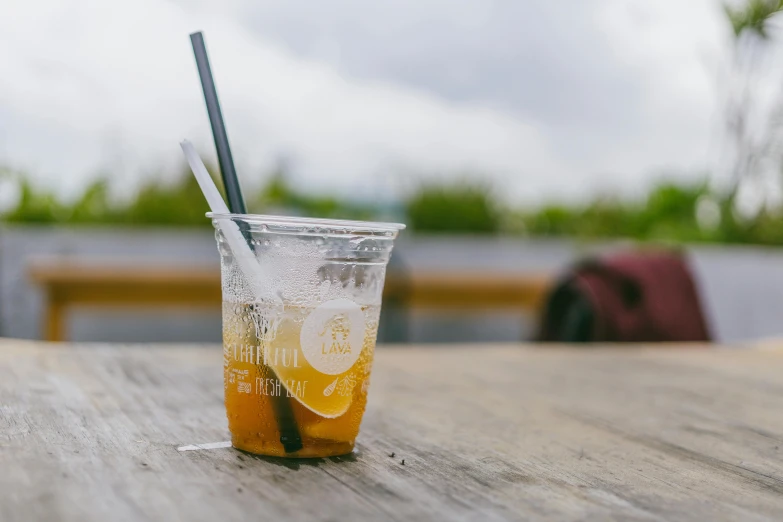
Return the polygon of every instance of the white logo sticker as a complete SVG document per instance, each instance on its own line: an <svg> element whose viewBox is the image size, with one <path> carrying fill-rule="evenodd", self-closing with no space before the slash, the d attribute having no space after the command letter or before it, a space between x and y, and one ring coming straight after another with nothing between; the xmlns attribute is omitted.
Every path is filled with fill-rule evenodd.
<svg viewBox="0 0 783 522"><path fill-rule="evenodd" d="M313 310L305 320L301 330L300 341L303 354L308 363L319 372L329 375L337 375L345 372L351 368L359 358L363 345L365 326L364 314L359 305L347 299L336 299L324 303Z"/></svg>

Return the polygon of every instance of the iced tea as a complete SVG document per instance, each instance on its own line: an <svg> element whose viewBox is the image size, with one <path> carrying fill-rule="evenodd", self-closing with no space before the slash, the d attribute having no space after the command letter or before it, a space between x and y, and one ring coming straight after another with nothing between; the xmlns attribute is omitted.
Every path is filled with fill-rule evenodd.
<svg viewBox="0 0 783 522"><path fill-rule="evenodd" d="M253 453L289 457L322 457L351 453L365 408L387 266L396 236L405 225L242 214L212 215L221 262L223 321L225 402L233 447Z"/></svg>
<svg viewBox="0 0 783 522"><path fill-rule="evenodd" d="M345 454L352 451L365 407L381 306L360 306L347 299L335 299L314 307L283 306L273 307L225 302L223 308L224 368L225 402L233 446L252 453L293 457L320 457Z"/></svg>

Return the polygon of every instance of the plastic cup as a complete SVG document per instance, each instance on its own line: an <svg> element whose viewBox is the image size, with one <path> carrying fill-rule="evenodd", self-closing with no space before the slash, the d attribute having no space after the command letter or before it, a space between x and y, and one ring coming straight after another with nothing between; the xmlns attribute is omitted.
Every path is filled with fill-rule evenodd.
<svg viewBox="0 0 783 522"><path fill-rule="evenodd" d="M365 409L378 327L386 269L397 233L405 227L399 224L236 214L208 214L212 219L221 256L225 403L233 447L256 454L291 457L324 457L351 453ZM254 257L253 262L238 260L222 230L234 229L226 220L234 220L251 248L238 255Z"/></svg>

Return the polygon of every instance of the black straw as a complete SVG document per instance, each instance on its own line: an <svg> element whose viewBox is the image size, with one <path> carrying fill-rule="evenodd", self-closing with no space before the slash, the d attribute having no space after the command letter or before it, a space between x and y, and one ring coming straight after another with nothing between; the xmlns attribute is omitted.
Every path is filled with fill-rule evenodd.
<svg viewBox="0 0 783 522"><path fill-rule="evenodd" d="M191 41L210 121L222 177L228 201L228 206L231 212L237 214L246 214L246 208L237 176L233 160L214 81L211 70L203 35L200 31L190 34Z"/></svg>
<svg viewBox="0 0 783 522"><path fill-rule="evenodd" d="M226 192L229 210L235 214L245 214L246 210L242 193L237 177L213 77L202 32L194 32L190 37L196 61L211 125L223 182ZM280 434L280 441L287 453L291 453L301 450L303 445L291 404L285 396L281 395L272 398L272 404ZM246 239L250 239L250 231L247 222L237 219L237 224ZM274 371L269 367L270 377L279 380ZM252 241L248 244L253 249Z"/></svg>

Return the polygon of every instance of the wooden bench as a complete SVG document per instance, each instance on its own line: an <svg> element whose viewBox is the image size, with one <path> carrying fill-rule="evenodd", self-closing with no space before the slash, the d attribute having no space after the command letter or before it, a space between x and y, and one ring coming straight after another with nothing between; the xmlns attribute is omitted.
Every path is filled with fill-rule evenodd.
<svg viewBox="0 0 783 522"><path fill-rule="evenodd" d="M33 262L29 269L30 278L44 290L45 298L44 339L51 341L67 340L66 315L70 309L78 307L219 307L221 302L220 274L217 267L188 267L72 262L61 260ZM388 273L383 297L409 309L513 309L525 314L537 314L551 282L550 277L541 274L453 272L415 272L410 274Z"/></svg>

